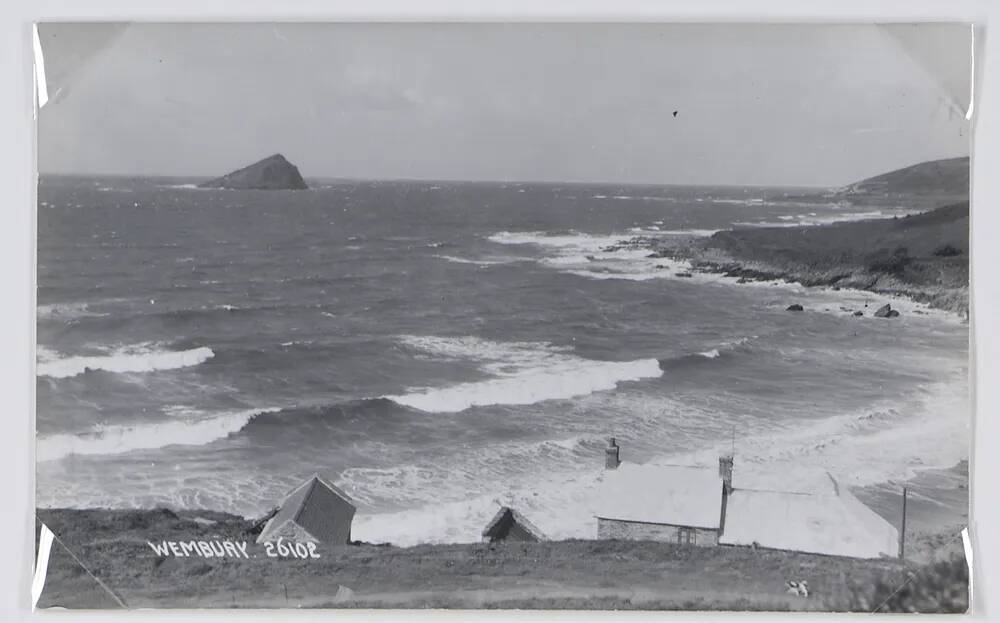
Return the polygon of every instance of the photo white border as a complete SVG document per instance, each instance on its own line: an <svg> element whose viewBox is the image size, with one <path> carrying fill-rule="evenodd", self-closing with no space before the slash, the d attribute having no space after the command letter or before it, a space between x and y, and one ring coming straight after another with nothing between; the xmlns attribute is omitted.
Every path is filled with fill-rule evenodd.
<svg viewBox="0 0 1000 623"><path fill-rule="evenodd" d="M727 619L738 615L767 621L777 616L769 613L740 614L675 612L403 611L194 611L162 611L31 613L29 599L33 558L33 433L34 362L35 137L33 113L32 23L39 20L82 21L444 21L731 22L895 22L940 21L975 23L982 54L977 60L973 158L972 304L974 447L970 462L973 507L970 532L975 559L974 618L1000 619L998 575L998 499L990 474L1000 473L1000 453L991 445L1000 438L1000 376L997 320L1000 316L1000 280L990 272L1000 264L1000 221L996 207L1000 202L1000 125L1000 41L988 36L990 23L1000 24L1000 3L987 0L755 0L671 0L512 0L487 2L464 0L246 0L238 3L221 0L151 0L138 4L124 0L13 0L3 4L0 109L4 178L4 225L0 230L0 261L7 304L0 307L2 341L0 395L4 396L4 434L0 443L0 471L4 485L0 519L7 546L0 572L0 620L25 622L32 616L54 616L71 621L142 620L226 621L238 616L247 620L412 620L435 621L498 620L562 621L599 620ZM780 615L783 620L823 617L824 621L847 620L847 615L793 615Z"/></svg>

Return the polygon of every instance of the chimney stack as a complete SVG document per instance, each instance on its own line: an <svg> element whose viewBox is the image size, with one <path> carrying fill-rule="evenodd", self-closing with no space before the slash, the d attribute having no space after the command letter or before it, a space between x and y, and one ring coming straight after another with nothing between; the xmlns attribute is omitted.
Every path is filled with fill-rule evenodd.
<svg viewBox="0 0 1000 623"><path fill-rule="evenodd" d="M610 437L609 440L609 444L606 450L606 458L605 469L616 469L620 464L619 446L618 446L614 437Z"/></svg>
<svg viewBox="0 0 1000 623"><path fill-rule="evenodd" d="M732 455L722 455L719 459L719 475L723 482L725 495L731 493L732 489L732 482L734 459Z"/></svg>

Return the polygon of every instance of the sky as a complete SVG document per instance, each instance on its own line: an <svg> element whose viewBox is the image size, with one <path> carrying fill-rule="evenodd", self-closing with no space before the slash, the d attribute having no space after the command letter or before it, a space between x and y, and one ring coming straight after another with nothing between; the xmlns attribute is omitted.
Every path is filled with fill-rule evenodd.
<svg viewBox="0 0 1000 623"><path fill-rule="evenodd" d="M308 178L424 179L699 184L837 186L924 160L968 155L970 125L964 116L969 100L969 30L963 26L608 24L279 24L44 24L39 28L50 98L38 115L39 172L215 177L274 153L283 153Z"/></svg>

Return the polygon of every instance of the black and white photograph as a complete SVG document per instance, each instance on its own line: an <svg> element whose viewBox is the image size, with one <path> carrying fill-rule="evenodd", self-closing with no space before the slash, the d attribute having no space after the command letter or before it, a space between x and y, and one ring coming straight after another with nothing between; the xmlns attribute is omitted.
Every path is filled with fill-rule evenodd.
<svg viewBox="0 0 1000 623"><path fill-rule="evenodd" d="M970 368L970 162L973 128L973 32L968 24L763 23L159 22L38 22L34 64L45 71L37 96L34 530L38 608L97 609L287 608L797 611L966 613L970 605L969 462L973 437Z"/></svg>

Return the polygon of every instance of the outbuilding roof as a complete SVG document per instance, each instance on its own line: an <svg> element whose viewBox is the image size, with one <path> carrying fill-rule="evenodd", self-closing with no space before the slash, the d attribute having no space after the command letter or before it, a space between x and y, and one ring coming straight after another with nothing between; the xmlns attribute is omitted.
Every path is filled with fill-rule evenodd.
<svg viewBox="0 0 1000 623"><path fill-rule="evenodd" d="M716 469L709 468L668 465L645 465L622 463L618 468L604 471L599 488L595 514L598 518L714 529L720 528L722 490L722 481Z"/></svg>
<svg viewBox="0 0 1000 623"><path fill-rule="evenodd" d="M350 526L356 507L351 499L347 494L327 480L315 473L286 496L277 513L268 521L257 541L269 540L271 534L280 530L287 522L291 521L313 538L323 542L346 542L350 532Z"/></svg>
<svg viewBox="0 0 1000 623"><path fill-rule="evenodd" d="M502 521L509 515L511 520L519 526L532 537L539 541L546 541L546 536L536 527L515 509L503 505L483 530L482 535L485 537L497 536L502 528Z"/></svg>
<svg viewBox="0 0 1000 623"><path fill-rule="evenodd" d="M740 545L757 545L768 548L863 558L874 558L896 555L898 546L898 532L895 527L862 503L843 487L835 487L834 493L824 495L754 490L734 490L729 497L724 530L719 540L721 544Z"/></svg>

